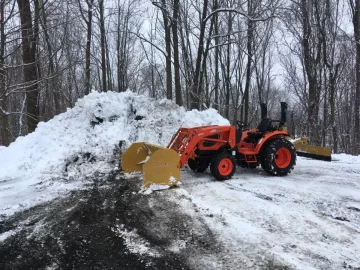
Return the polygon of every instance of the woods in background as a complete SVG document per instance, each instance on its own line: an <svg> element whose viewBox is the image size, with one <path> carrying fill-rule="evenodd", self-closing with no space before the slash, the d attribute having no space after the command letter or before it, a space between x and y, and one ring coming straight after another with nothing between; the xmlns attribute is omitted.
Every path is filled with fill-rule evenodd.
<svg viewBox="0 0 360 270"><path fill-rule="evenodd" d="M297 136L306 133L314 143L331 146L335 153L360 154L360 0L249 0L245 1L233 0L115 0L111 1L97 0L0 0L0 144L7 146L19 136L32 132L40 121L47 121L75 104L76 100L93 91L122 91L129 90L156 98L168 98L189 109L215 108L231 122L239 119L254 127L260 120L259 103L266 102L273 118L279 118L280 101L288 101L293 121L289 121L290 130L294 130Z"/></svg>

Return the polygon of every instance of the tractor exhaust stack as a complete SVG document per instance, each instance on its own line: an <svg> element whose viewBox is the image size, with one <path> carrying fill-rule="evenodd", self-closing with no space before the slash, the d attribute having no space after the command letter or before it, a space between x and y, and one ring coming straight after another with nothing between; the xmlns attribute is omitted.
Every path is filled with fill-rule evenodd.
<svg viewBox="0 0 360 270"><path fill-rule="evenodd" d="M262 103L260 104L261 108L261 119L267 118L267 107L266 103Z"/></svg>
<svg viewBox="0 0 360 270"><path fill-rule="evenodd" d="M281 102L281 115L280 124L279 126L281 127L285 125L287 116L287 110L288 106L286 102Z"/></svg>

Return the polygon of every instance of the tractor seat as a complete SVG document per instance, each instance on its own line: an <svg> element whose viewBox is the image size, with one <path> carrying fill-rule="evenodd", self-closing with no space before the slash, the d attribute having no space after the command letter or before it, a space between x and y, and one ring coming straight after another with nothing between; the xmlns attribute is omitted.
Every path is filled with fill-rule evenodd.
<svg viewBox="0 0 360 270"><path fill-rule="evenodd" d="M271 119L267 118L263 118L259 124L257 128L259 132L264 133L268 131L271 131L272 130L272 126L271 123L272 123Z"/></svg>
<svg viewBox="0 0 360 270"><path fill-rule="evenodd" d="M249 139L256 140L261 139L259 138L263 137L264 133L262 132L248 132L247 134Z"/></svg>
<svg viewBox="0 0 360 270"><path fill-rule="evenodd" d="M257 131L253 132L249 132L247 133L248 135L247 141L250 142L256 141L263 137L266 132L272 130L271 119L267 118L263 118L257 128Z"/></svg>

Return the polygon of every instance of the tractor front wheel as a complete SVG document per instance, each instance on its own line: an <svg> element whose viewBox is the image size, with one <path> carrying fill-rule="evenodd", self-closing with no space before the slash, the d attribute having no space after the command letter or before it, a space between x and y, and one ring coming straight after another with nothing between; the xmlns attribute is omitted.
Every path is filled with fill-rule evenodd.
<svg viewBox="0 0 360 270"><path fill-rule="evenodd" d="M213 158L210 166L210 170L213 176L218 180L226 180L232 177L234 174L236 170L236 165L234 157L230 154L226 152L221 152Z"/></svg>
<svg viewBox="0 0 360 270"><path fill-rule="evenodd" d="M191 170L195 172L205 172L209 165L209 162L200 160L189 159L188 161L188 165Z"/></svg>
<svg viewBox="0 0 360 270"><path fill-rule="evenodd" d="M269 173L270 175L279 176L284 176L288 174L293 169L296 162L296 151L292 143L282 138L280 139L275 139L270 141L264 145L260 155L261 165L265 172Z"/></svg>

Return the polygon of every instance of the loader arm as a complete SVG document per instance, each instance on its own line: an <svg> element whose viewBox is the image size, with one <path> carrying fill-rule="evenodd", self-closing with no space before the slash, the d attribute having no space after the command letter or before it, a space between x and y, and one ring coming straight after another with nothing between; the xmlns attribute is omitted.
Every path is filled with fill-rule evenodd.
<svg viewBox="0 0 360 270"><path fill-rule="evenodd" d="M201 126L203 127L187 128L183 128L179 129L170 142L167 147L175 151L179 154L180 158L180 162L179 167L181 168L185 166L190 158L195 159L195 150L197 149L207 151L217 151L223 147L227 147L231 149L235 148L236 142L236 126Z"/></svg>
<svg viewBox="0 0 360 270"><path fill-rule="evenodd" d="M225 147L233 149L235 145L236 126L204 126L202 127L188 128L182 128L178 130L166 148L164 147L142 142L133 143L122 156L122 168L125 173L131 173L141 171L143 172L143 179L144 187L148 188L153 185L157 185L176 186L180 177L180 168L184 167L190 158L195 158L195 149L215 151Z"/></svg>

